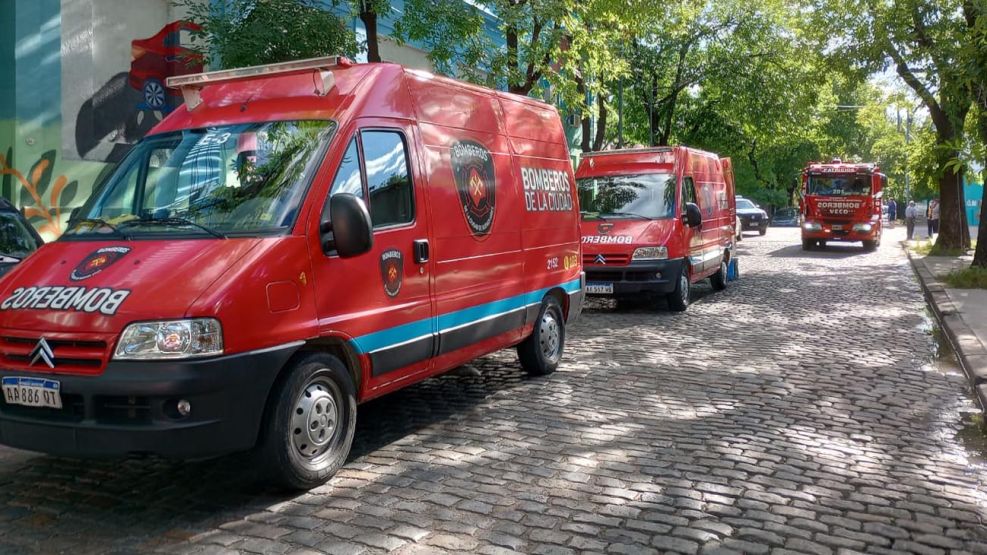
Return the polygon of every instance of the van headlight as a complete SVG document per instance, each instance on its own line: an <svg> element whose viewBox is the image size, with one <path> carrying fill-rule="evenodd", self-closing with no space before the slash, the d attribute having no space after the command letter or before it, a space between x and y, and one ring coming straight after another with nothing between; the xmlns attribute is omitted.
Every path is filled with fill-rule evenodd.
<svg viewBox="0 0 987 555"><path fill-rule="evenodd" d="M868 223L858 223L853 225L853 231L862 232L870 232L873 228L872 224Z"/></svg>
<svg viewBox="0 0 987 555"><path fill-rule="evenodd" d="M632 260L652 260L667 259L667 248L664 246L657 246L655 247L642 247L635 249L632 255Z"/></svg>
<svg viewBox="0 0 987 555"><path fill-rule="evenodd" d="M805 222L802 227L807 231L822 231L822 225L817 222Z"/></svg>
<svg viewBox="0 0 987 555"><path fill-rule="evenodd" d="M127 326L122 334L114 355L115 360L180 359L218 355L223 353L223 339L220 321L210 318L143 322L133 323Z"/></svg>

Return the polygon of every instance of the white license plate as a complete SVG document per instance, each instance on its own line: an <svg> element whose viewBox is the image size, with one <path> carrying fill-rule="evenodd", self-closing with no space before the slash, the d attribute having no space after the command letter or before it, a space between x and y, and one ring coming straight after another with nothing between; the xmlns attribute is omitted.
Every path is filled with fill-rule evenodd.
<svg viewBox="0 0 987 555"><path fill-rule="evenodd" d="M833 231L841 231L843 230L843 226L841 225L833 225L832 228Z"/></svg>
<svg viewBox="0 0 987 555"><path fill-rule="evenodd" d="M48 379L27 377L2 377L2 390L6 404L16 404L33 407L62 408L62 402L60 394L60 382Z"/></svg>
<svg viewBox="0 0 987 555"><path fill-rule="evenodd" d="M586 286L586 293L591 294L613 294L613 283L588 283Z"/></svg>

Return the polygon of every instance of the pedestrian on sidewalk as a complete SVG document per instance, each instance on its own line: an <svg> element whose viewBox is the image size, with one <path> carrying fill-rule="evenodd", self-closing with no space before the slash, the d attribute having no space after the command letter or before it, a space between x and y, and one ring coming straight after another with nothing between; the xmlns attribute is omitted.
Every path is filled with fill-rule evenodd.
<svg viewBox="0 0 987 555"><path fill-rule="evenodd" d="M939 234L940 203L938 198L935 198L930 201L929 212L929 234L930 240L933 236L933 234Z"/></svg>
<svg viewBox="0 0 987 555"><path fill-rule="evenodd" d="M897 205L894 199L890 199L887 206L888 208L888 220L889 224L893 226L897 215Z"/></svg>
<svg viewBox="0 0 987 555"><path fill-rule="evenodd" d="M914 200L910 200L905 211L905 216L907 231L907 240L912 240L914 233L915 223L917 215L917 208Z"/></svg>

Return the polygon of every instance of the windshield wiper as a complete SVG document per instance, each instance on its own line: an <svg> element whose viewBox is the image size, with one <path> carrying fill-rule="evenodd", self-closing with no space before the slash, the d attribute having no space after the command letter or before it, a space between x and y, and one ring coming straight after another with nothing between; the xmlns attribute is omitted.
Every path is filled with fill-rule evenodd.
<svg viewBox="0 0 987 555"><path fill-rule="evenodd" d="M101 218L83 218L71 221L76 227L80 224L89 224L96 225L108 228L116 235L124 239L129 240L130 238L127 234L123 233L118 227Z"/></svg>
<svg viewBox="0 0 987 555"><path fill-rule="evenodd" d="M169 217L167 218L146 218L131 220L121 223L119 227L125 227L141 225L183 226L193 227L213 236L222 239L227 239L226 235L220 232L182 217Z"/></svg>
<svg viewBox="0 0 987 555"><path fill-rule="evenodd" d="M651 219L646 216L640 214L629 212L609 212L608 215L616 216L633 217L640 219Z"/></svg>

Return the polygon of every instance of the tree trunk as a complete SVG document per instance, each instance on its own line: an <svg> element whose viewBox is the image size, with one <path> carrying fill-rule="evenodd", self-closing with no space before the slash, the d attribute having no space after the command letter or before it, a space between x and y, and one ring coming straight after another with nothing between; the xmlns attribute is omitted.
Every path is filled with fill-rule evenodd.
<svg viewBox="0 0 987 555"><path fill-rule="evenodd" d="M365 27L367 42L367 54L368 62L382 62L379 52L379 47L377 25L377 14L371 3L367 1L362 1L359 16Z"/></svg>
<svg viewBox="0 0 987 555"><path fill-rule="evenodd" d="M605 141L608 109L606 103L606 96L602 93L598 95L598 114L596 134L592 149L596 151L602 150Z"/></svg>
<svg viewBox="0 0 987 555"><path fill-rule="evenodd" d="M977 267L987 268L987 194L986 192L981 200L980 219L977 243L972 266ZM982 144L987 145L987 92L982 89L980 95L980 108L978 118L978 127ZM987 157L985 155L983 176L987 177ZM984 191L987 191L987 183L985 184ZM987 179L983 179L986 183Z"/></svg>
<svg viewBox="0 0 987 555"><path fill-rule="evenodd" d="M580 121L581 130L580 143L580 148L583 153L590 152L591 150L591 124L589 116L583 116ZM581 76L577 76L575 79L577 92L578 92L584 100L586 97L585 82Z"/></svg>
<svg viewBox="0 0 987 555"><path fill-rule="evenodd" d="M940 209L940 232L935 244L935 250L939 251L952 250L960 250L968 248L970 244L969 230L963 198L962 177L962 171L955 173L948 169L939 177ZM945 168L947 163L959 154L944 149L943 141L937 140L937 147L941 150L937 157L938 167Z"/></svg>

